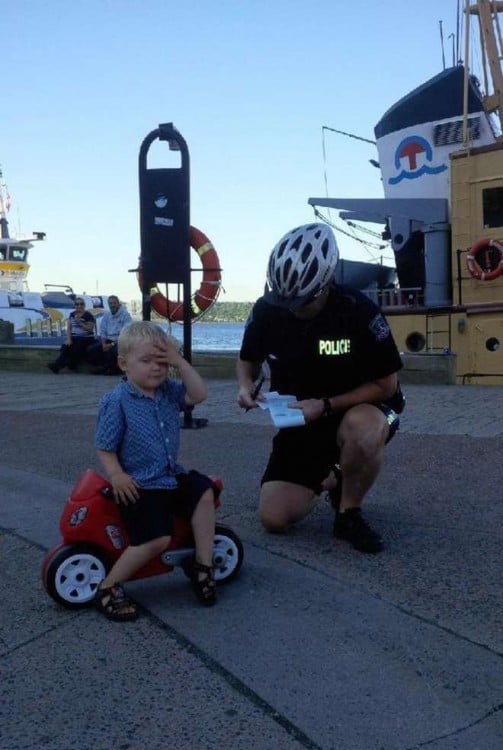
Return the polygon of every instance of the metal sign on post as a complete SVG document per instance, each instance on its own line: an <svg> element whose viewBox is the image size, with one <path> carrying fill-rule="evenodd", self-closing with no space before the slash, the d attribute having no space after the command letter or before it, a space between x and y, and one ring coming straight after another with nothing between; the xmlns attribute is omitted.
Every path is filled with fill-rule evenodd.
<svg viewBox="0 0 503 750"><path fill-rule="evenodd" d="M184 315L183 320L183 347L185 359L191 363L192 331L190 260L190 177L188 148L184 139L172 123L165 123L149 133L141 144L139 155L140 233L141 250L140 263L142 282L142 316L144 320L151 320L151 289L158 283L183 284ZM147 168L147 156L151 145L156 139L167 142L170 150L180 152L181 162L179 167ZM183 427L203 427L209 420L192 418L192 408L187 407L184 413Z"/></svg>
<svg viewBox="0 0 503 750"><path fill-rule="evenodd" d="M190 242L189 238L190 214L189 157L187 145L180 133L175 129L172 123L158 125L157 129L148 134L140 147L139 160L140 217L141 263L144 291L148 292L156 282L190 284ZM181 167L147 168L147 157L150 146L156 139L167 142L170 149L179 151L181 156Z"/></svg>

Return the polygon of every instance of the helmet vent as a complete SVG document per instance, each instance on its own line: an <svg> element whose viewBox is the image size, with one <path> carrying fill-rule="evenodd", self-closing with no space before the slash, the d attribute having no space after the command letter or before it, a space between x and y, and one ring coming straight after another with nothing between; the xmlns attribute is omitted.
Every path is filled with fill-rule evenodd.
<svg viewBox="0 0 503 750"><path fill-rule="evenodd" d="M281 238L272 251L269 260L267 278L269 286L278 297L287 302L303 299L307 299L316 294L332 280L338 258L338 250L336 241L331 229L323 224L315 223L304 226L296 227Z"/></svg>
<svg viewBox="0 0 503 750"><path fill-rule="evenodd" d="M304 247L301 254L301 259L303 263L306 263L308 260L313 248L311 243L307 242Z"/></svg>

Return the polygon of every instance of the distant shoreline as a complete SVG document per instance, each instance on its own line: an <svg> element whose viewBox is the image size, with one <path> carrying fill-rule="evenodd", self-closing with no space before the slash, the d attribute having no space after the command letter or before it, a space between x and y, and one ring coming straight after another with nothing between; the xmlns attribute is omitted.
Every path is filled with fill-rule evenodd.
<svg viewBox="0 0 503 750"><path fill-rule="evenodd" d="M209 310L205 311L201 317L193 320L193 323L245 323L247 319L254 302L216 302ZM152 313L152 320L164 321L167 319ZM139 315L135 310L134 316L141 320L141 312Z"/></svg>

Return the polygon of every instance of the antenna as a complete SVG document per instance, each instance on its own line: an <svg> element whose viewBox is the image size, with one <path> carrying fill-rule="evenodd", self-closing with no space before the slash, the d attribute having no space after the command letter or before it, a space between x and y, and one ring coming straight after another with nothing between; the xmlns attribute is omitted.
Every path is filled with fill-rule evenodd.
<svg viewBox="0 0 503 750"><path fill-rule="evenodd" d="M446 67L445 62L444 39L443 34L443 24L442 20L439 20L439 26L441 43L442 59L443 67L444 71Z"/></svg>
<svg viewBox="0 0 503 750"><path fill-rule="evenodd" d="M459 63L460 59L460 48L461 26L461 17L460 8L461 0L458 0L457 5L456 29L456 60L455 64Z"/></svg>
<svg viewBox="0 0 503 750"><path fill-rule="evenodd" d="M453 68L456 64L455 59L455 37L454 33L450 33L452 34L449 34L448 39L452 39L452 64Z"/></svg>

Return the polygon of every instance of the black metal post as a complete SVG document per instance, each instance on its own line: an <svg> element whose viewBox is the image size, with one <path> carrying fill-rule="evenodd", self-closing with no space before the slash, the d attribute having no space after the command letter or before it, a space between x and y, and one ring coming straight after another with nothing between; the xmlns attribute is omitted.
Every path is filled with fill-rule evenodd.
<svg viewBox="0 0 503 750"><path fill-rule="evenodd" d="M164 123L148 134L141 144L139 155L140 219L142 293L142 316L144 320L151 320L151 289L158 282L183 284L184 300L183 331L183 353L186 360L192 363L192 325L190 259L190 199L189 154L186 142L172 123ZM181 168L165 168L147 169L147 155L150 147L156 139L167 142L170 150L179 151L181 156ZM193 407L187 407L184 413L182 427L203 427L209 420L201 419L194 420L192 416Z"/></svg>

